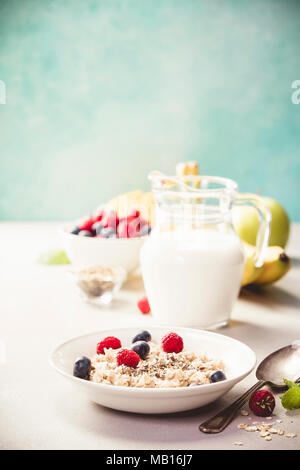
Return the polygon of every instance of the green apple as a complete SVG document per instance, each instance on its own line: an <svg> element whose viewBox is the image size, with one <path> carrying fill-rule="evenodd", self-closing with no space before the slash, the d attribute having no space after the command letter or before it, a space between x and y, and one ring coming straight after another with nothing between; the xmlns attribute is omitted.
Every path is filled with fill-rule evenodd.
<svg viewBox="0 0 300 470"><path fill-rule="evenodd" d="M269 246L279 246L283 248L286 246L289 236L290 224L288 216L284 208L274 199L267 197L261 197L270 211L272 216L271 231L269 242ZM256 245L256 237L259 225L259 218L255 209L249 206L237 206L234 208L233 219L234 226L241 239L252 245Z"/></svg>

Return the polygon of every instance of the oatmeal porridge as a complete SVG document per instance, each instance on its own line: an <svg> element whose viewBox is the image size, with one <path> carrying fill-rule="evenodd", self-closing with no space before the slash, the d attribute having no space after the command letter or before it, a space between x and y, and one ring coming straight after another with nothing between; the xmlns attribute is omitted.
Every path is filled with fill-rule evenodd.
<svg viewBox="0 0 300 470"><path fill-rule="evenodd" d="M94 382L128 387L151 388L172 388L203 385L227 379L224 373L224 364L221 360L209 358L204 354L184 349L182 338L175 333L170 333L164 336L159 344L153 342L149 332L144 331L136 335L128 349L122 347L120 339L113 337L108 337L98 343L97 352L90 360L84 357L76 360L74 368L74 375ZM79 365L76 371L76 364Z"/></svg>

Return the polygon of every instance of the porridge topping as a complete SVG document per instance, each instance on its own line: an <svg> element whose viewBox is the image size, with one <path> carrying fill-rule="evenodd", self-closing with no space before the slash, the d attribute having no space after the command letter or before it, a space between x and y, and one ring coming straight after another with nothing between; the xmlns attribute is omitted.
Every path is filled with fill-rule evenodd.
<svg viewBox="0 0 300 470"><path fill-rule="evenodd" d="M97 354L105 354L105 349L117 349L121 348L121 343L119 339L115 337L111 336L109 336L104 339L97 344Z"/></svg>
<svg viewBox="0 0 300 470"><path fill-rule="evenodd" d="M150 388L159 388L191 386L198 386L226 379L223 369L224 365L222 361L210 359L206 355L183 349L183 339L175 333L170 333L162 338L161 344L157 344L148 340L152 337L149 332L143 331L134 337L130 350L121 347L115 348L117 337L113 341L106 338L98 344L97 353L99 349L99 344L103 345L103 351L95 355L90 362L92 366L89 379L94 382L131 387ZM166 352L165 347L179 351L177 352Z"/></svg>

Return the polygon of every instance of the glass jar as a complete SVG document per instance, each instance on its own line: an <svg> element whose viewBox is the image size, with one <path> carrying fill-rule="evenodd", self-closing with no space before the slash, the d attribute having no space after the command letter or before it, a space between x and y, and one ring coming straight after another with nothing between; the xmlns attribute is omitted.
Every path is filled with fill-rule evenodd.
<svg viewBox="0 0 300 470"><path fill-rule="evenodd" d="M232 180L220 177L202 176L189 176L184 179L171 176L166 176L159 172L153 172L149 174L156 203L155 224L150 236L141 249L141 268L146 291L154 319L160 323L172 326L182 326L208 328L213 329L227 324L234 304L239 293L245 260L243 246L232 225L232 209L234 204L244 204L254 206L258 212L260 220L260 227L257 238L255 265L259 268L263 263L270 232L270 214L259 198L238 195L238 185Z"/></svg>

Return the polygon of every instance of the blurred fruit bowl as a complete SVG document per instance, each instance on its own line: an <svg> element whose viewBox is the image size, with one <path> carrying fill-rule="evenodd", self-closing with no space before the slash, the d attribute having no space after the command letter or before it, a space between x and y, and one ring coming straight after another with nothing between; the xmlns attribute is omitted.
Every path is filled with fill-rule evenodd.
<svg viewBox="0 0 300 470"><path fill-rule="evenodd" d="M129 274L139 267L139 254L142 246L148 236L132 238L109 238L91 237L79 236L71 233L72 226L66 226L61 228L60 232L64 248L71 263L77 266L93 266L98 265L110 267L122 266Z"/></svg>

